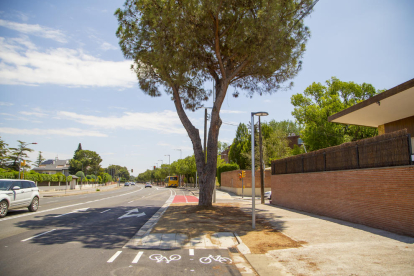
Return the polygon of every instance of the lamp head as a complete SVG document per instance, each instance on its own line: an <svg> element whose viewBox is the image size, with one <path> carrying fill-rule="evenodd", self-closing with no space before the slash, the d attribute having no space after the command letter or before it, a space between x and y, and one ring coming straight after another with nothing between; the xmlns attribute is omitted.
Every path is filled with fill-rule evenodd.
<svg viewBox="0 0 414 276"><path fill-rule="evenodd" d="M259 112L252 112L252 115L259 116L268 116L268 112L261 111Z"/></svg>

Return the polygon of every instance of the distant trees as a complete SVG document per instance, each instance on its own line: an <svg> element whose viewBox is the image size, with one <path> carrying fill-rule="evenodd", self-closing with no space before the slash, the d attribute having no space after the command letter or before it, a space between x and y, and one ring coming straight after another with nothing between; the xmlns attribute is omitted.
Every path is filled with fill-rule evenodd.
<svg viewBox="0 0 414 276"><path fill-rule="evenodd" d="M328 117L375 95L382 91L376 91L372 85L367 83L359 84L352 82L343 82L333 76L331 79L326 81L325 85L318 83L313 83L304 90L303 94L296 94L291 97L291 101L295 108L292 114L300 125L304 125L301 131L301 136L308 150L311 151L341 144L345 142L376 136L378 133L376 128L352 125L345 125L328 122Z"/></svg>
<svg viewBox="0 0 414 276"><path fill-rule="evenodd" d="M288 145L287 137L289 132L287 131L297 131L299 127L290 121L285 121L277 122L273 120L268 123L261 123L262 130L262 137L263 159L265 166L270 166L271 160L278 159L291 155L291 151ZM241 123L236 130L236 134L230 149L229 156L229 160L231 163L235 163L242 169L251 169L251 127ZM258 167L260 164L259 154L260 156L259 140L258 123L255 126L255 163Z"/></svg>

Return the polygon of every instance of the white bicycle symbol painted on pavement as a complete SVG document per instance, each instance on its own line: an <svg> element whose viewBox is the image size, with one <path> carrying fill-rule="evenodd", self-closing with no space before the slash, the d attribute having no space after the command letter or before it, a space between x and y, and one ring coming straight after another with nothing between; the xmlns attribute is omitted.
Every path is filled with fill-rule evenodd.
<svg viewBox="0 0 414 276"><path fill-rule="evenodd" d="M202 257L200 258L200 262L204 264L208 264L211 263L212 260L217 261L215 262L226 263L231 264L232 262L231 258L223 257L221 255L217 255L215 258L213 255L209 255L208 257Z"/></svg>
<svg viewBox="0 0 414 276"><path fill-rule="evenodd" d="M165 262L168 263L171 261L177 261L181 259L181 256L176 254L172 255L168 258L163 256L164 255L158 254L154 254L149 257L152 260L156 260L157 262L158 263L163 261L167 261Z"/></svg>

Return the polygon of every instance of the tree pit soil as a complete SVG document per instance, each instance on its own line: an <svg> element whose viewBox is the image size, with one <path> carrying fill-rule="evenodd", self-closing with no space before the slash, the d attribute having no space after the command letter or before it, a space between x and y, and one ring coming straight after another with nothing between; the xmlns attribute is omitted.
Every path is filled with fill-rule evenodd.
<svg viewBox="0 0 414 276"><path fill-rule="evenodd" d="M256 217L256 229L252 230L252 219L251 215L241 210L239 204L215 204L214 206L206 208L193 204L181 204L171 204L164 214L157 223L151 233L181 233L186 235L189 239L206 234L211 235L218 232L236 232L253 254L263 254L271 250L301 247L301 243L291 239L275 229L267 222L263 219Z"/></svg>

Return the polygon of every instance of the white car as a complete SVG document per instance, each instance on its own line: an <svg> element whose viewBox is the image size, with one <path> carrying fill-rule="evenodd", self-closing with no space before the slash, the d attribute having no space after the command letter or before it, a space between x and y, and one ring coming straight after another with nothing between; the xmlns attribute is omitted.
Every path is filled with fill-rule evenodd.
<svg viewBox="0 0 414 276"><path fill-rule="evenodd" d="M265 198L271 199L271 193L273 192L269 191L267 192L265 192L264 195Z"/></svg>
<svg viewBox="0 0 414 276"><path fill-rule="evenodd" d="M149 182L148 181L145 185L145 188L150 187L148 188L152 188L152 184Z"/></svg>
<svg viewBox="0 0 414 276"><path fill-rule="evenodd" d="M31 212L37 212L39 205L39 189L33 181L26 180L4 179L0 179L0 218L4 218L10 209L15 209L27 207Z"/></svg>

